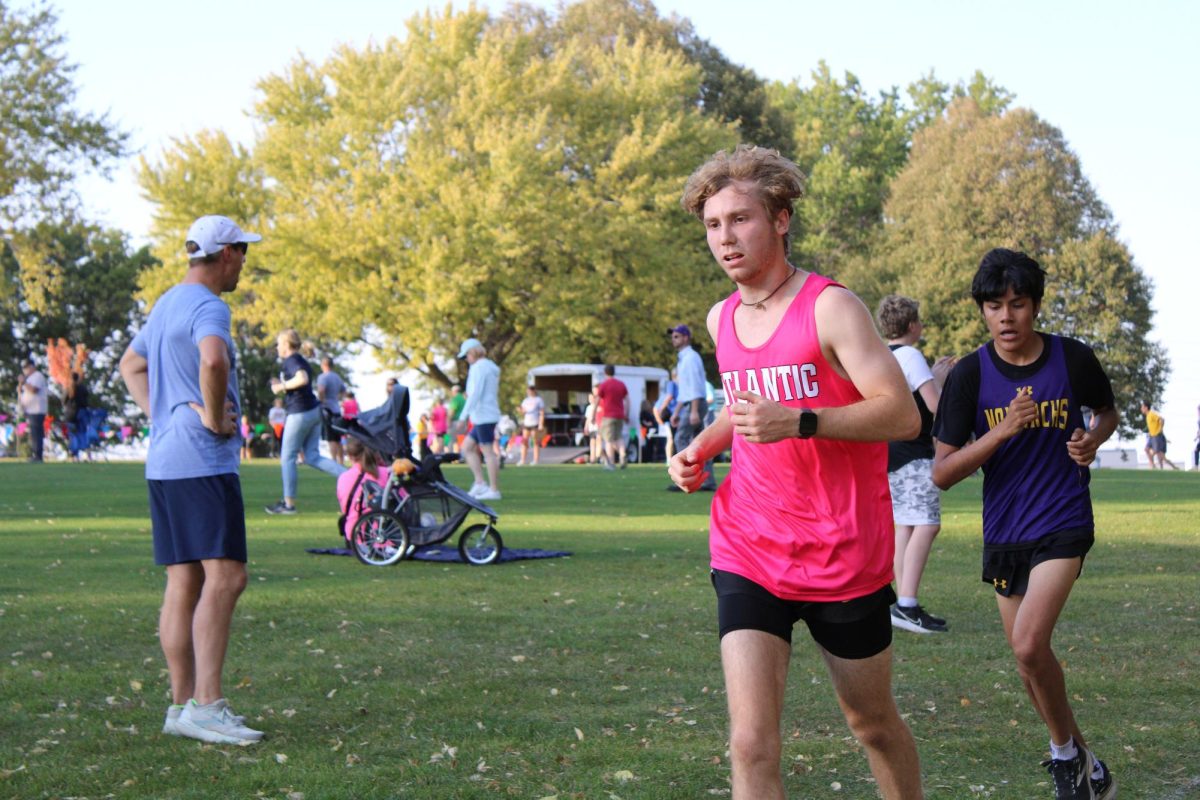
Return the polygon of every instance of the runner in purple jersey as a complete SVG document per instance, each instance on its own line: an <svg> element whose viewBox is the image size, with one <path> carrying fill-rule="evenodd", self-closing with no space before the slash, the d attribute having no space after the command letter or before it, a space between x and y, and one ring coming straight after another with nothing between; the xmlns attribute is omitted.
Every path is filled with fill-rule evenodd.
<svg viewBox="0 0 1200 800"><path fill-rule="evenodd" d="M1031 702L1049 729L1051 758L1043 764L1052 776L1056 800L1116 798L1116 783L1106 766L1088 748L1071 710L1061 666L1051 647L1053 631L1094 539L1088 468L1099 446L1111 436L1118 422L1110 382L1090 348L1080 342L1035 331L1034 326L1044 292L1044 271L1029 255L998 248L985 254L970 290L983 315L993 340L959 362L947 378L934 426L936 448L932 480L945 490L982 468L984 472L983 507L983 580L994 585L1003 626ZM1096 421L1089 431L1084 423L1081 407L1090 407Z"/></svg>

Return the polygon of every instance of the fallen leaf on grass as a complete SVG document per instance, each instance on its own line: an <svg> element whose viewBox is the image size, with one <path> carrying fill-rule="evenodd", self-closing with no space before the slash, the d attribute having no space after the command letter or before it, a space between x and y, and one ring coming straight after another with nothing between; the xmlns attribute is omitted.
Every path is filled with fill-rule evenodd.
<svg viewBox="0 0 1200 800"><path fill-rule="evenodd" d="M286 764L288 760L288 755L281 753L276 753L274 756L276 762L280 764Z"/></svg>
<svg viewBox="0 0 1200 800"><path fill-rule="evenodd" d="M635 779L634 774L629 770L619 770L613 773L613 778L619 782L626 783Z"/></svg>

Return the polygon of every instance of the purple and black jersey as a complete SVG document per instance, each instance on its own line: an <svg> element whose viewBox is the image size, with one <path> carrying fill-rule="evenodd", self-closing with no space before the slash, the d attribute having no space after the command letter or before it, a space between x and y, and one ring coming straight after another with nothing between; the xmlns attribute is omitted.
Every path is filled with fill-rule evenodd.
<svg viewBox="0 0 1200 800"><path fill-rule="evenodd" d="M1090 471L1071 460L1066 446L1074 429L1085 428L1081 405L1100 410L1113 404L1111 385L1091 350L1077 341L1043 333L1043 354L1031 365L1020 367L1003 362L990 342L959 363L948 378L933 433L938 440L956 447L965 445L971 433L980 438L1001 421L1017 391L1030 394L1038 406L1038 417L1016 436L1004 443L983 465L983 528L985 545L1004 546L1030 544L1053 532L1094 529L1089 489Z"/></svg>

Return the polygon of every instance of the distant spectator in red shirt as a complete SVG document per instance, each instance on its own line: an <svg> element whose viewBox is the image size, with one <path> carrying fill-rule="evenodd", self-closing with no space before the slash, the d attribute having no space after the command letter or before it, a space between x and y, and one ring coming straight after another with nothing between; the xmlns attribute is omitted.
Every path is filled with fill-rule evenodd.
<svg viewBox="0 0 1200 800"><path fill-rule="evenodd" d="M611 364L604 366L604 372L607 378L595 387L595 392L599 406L597 416L607 459L604 464L605 469L614 470L617 462L623 470L626 466L627 440L624 434L624 427L629 414L628 389L624 383L614 377L615 367ZM619 463L616 458L619 454Z"/></svg>

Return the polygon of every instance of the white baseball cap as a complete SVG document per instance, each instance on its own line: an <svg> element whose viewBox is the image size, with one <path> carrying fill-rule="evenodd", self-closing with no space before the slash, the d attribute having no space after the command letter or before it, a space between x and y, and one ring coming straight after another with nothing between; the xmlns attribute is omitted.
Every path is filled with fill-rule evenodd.
<svg viewBox="0 0 1200 800"><path fill-rule="evenodd" d="M229 218L217 214L199 217L190 227L185 242L194 242L200 248L195 252L185 254L190 259L202 258L219 252L224 246L239 243L253 243L261 241L261 235L245 232Z"/></svg>
<svg viewBox="0 0 1200 800"><path fill-rule="evenodd" d="M457 358L461 359L464 358L470 350L477 348L482 348L482 344L477 338L469 338L462 342Z"/></svg>

